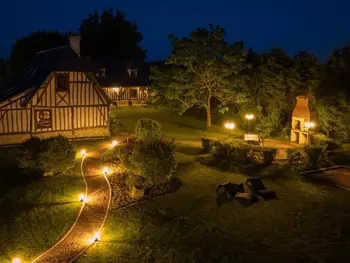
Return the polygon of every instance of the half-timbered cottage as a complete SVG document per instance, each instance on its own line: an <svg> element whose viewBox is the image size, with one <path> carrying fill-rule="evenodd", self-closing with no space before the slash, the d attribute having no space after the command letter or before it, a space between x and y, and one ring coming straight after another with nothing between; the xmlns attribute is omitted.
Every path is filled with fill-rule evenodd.
<svg viewBox="0 0 350 263"><path fill-rule="evenodd" d="M17 144L31 137L37 137L41 138L55 136L60 134L72 139L99 137L105 137L110 135L109 128L109 99L103 91L97 81L90 64L79 57L79 48L75 45L76 39L70 38L71 45L40 52L34 58L24 79L17 84L5 90L0 96L0 144Z"/></svg>
<svg viewBox="0 0 350 263"><path fill-rule="evenodd" d="M110 99L117 105L129 104L141 104L146 102L148 89L151 84L149 77L149 69L146 63L139 61L140 62L132 61L111 61L109 62L100 63L100 70L97 74L97 78L102 88Z"/></svg>

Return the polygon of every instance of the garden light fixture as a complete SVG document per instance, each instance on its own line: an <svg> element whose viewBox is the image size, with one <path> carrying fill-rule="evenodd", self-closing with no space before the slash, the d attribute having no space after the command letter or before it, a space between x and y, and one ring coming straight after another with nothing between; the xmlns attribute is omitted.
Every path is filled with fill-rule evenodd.
<svg viewBox="0 0 350 263"><path fill-rule="evenodd" d="M17 257L13 259L12 262L13 263L21 263L22 262L20 258Z"/></svg>
<svg viewBox="0 0 350 263"><path fill-rule="evenodd" d="M115 139L112 143L112 147L114 147L118 145L118 141L116 140Z"/></svg>
<svg viewBox="0 0 350 263"><path fill-rule="evenodd" d="M232 122L226 122L224 125L226 129L231 130L233 130L235 128L235 124Z"/></svg>
<svg viewBox="0 0 350 263"><path fill-rule="evenodd" d="M305 126L307 129L314 128L316 124L314 123L316 122L305 122Z"/></svg>
<svg viewBox="0 0 350 263"><path fill-rule="evenodd" d="M91 239L90 240L91 245L93 243L99 243L101 240L101 234L99 230L98 233L97 231Z"/></svg>
<svg viewBox="0 0 350 263"><path fill-rule="evenodd" d="M87 199L84 194L80 194L79 197L79 201L82 203L86 202L86 198Z"/></svg>
<svg viewBox="0 0 350 263"><path fill-rule="evenodd" d="M316 124L314 124L316 123L311 121L309 122L305 122L305 124L304 124L307 129L307 144L310 144L310 129L314 128Z"/></svg>
<svg viewBox="0 0 350 263"><path fill-rule="evenodd" d="M82 149L80 153L81 153L82 157L85 157L87 153L85 149Z"/></svg>
<svg viewBox="0 0 350 263"><path fill-rule="evenodd" d="M102 171L104 175L106 175L110 172L108 167L104 167Z"/></svg>
<svg viewBox="0 0 350 263"><path fill-rule="evenodd" d="M254 119L254 115L252 114L246 114L245 117L247 120L250 120Z"/></svg>

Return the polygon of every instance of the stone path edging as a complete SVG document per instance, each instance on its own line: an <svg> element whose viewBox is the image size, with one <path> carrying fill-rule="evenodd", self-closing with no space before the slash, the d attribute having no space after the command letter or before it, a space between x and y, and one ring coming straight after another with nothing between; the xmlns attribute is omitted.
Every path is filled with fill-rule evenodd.
<svg viewBox="0 0 350 263"><path fill-rule="evenodd" d="M69 243L67 240L72 232L77 226L79 219L81 219L82 214L84 211L89 209L89 207L84 210L86 203L84 202L81 207L79 212L74 222L66 234L57 242L50 248L44 252L32 261L32 263L47 262L53 263L56 262L65 262L69 263L75 260L92 245L87 243L84 245L80 243L75 244L75 242L71 243L72 250L72 254L75 254L76 250L81 250L77 247L83 247L83 249L77 254L73 256L68 255L69 259L63 261L59 259L53 255L50 255L50 253L54 253L57 248L59 251L59 246L63 242ZM104 214L103 220L100 226L96 231L101 231L107 219L109 209L111 201L111 187L107 178L103 173L103 177L106 182L108 186L108 201L107 205L106 210ZM84 161L89 157L83 157L80 168L81 172L81 177L82 175L85 185L85 196L89 196L88 193L88 184L86 178L87 176L91 176L92 180L94 176L88 175L84 175ZM91 149L88 153L98 150L104 149L103 145L108 145L108 143L104 142ZM110 147L108 147L105 152L101 155L99 165L101 165L101 161L103 157ZM65 253L67 254L67 249L60 249ZM81 241L81 237L79 236L76 241ZM74 236L70 237L74 242ZM80 228L83 223L80 222ZM48 261L45 257L50 259ZM77 245L75 247L72 245ZM86 223L89 224L89 222ZM60 253L57 254L60 255Z"/></svg>

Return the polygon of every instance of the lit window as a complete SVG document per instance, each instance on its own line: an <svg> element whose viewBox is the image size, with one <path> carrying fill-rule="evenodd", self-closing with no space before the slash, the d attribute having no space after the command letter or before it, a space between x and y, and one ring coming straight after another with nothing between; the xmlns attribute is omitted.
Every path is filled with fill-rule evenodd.
<svg viewBox="0 0 350 263"><path fill-rule="evenodd" d="M65 73L61 74L61 73L56 76L56 89L57 91L61 91L65 92L69 91L68 74L63 74Z"/></svg>
<svg viewBox="0 0 350 263"><path fill-rule="evenodd" d="M138 73L137 75L138 72L137 69L128 69L128 71L130 78L137 78Z"/></svg>
<svg viewBox="0 0 350 263"><path fill-rule="evenodd" d="M51 111L52 110L37 110L36 113L36 128L50 128L52 124Z"/></svg>

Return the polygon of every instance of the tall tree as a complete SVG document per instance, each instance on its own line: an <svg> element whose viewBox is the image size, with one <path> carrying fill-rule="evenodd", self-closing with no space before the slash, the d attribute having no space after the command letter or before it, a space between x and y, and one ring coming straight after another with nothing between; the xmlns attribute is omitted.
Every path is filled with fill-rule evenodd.
<svg viewBox="0 0 350 263"><path fill-rule="evenodd" d="M145 58L145 50L140 46L140 42L143 40L143 36L138 30L137 25L133 22L127 21L123 12L118 9L114 13L113 9L104 10L100 15L98 11L88 14L88 18L84 19L80 27L81 43L81 50L82 56L88 56L94 58L102 58L125 59Z"/></svg>
<svg viewBox="0 0 350 263"><path fill-rule="evenodd" d="M68 45L68 34L62 34L58 32L53 32L39 31L33 33L18 40L16 42L13 46L10 54L9 59L6 64L6 75L12 79L17 77L21 75L37 52L61 46Z"/></svg>
<svg viewBox="0 0 350 263"><path fill-rule="evenodd" d="M187 36L180 39L172 35L169 36L172 46L171 56L166 59L166 69L153 68L151 77L154 81L153 86L157 98L161 98L169 104L181 114L191 107L196 107L205 108L207 119L207 129L212 126L211 113L213 100L217 102L222 112L227 111L227 104L241 104L247 102L247 97L244 91L246 83L246 77L243 73L248 67L246 60L247 52L244 48L242 43L229 44L225 39L225 30L219 26L215 26L209 25L209 28L197 28Z"/></svg>

